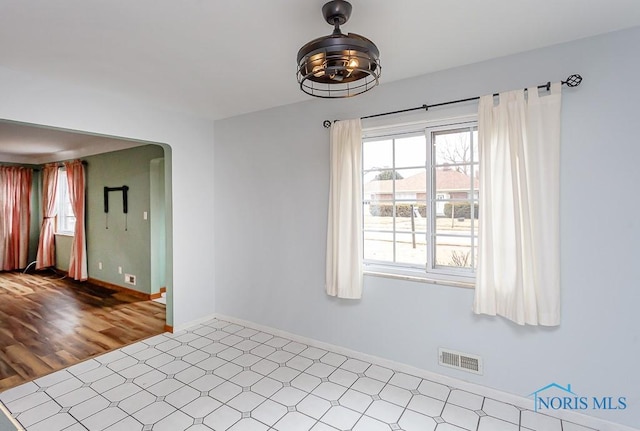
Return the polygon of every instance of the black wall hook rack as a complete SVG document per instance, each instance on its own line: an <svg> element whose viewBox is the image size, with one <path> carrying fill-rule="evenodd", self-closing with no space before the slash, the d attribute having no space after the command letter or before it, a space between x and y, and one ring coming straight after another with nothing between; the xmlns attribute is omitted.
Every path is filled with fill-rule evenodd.
<svg viewBox="0 0 640 431"><path fill-rule="evenodd" d="M109 193L115 191L121 191L123 199L123 212L125 215L125 231L129 230L128 229L128 222L127 218L128 208L128 193L129 187L125 185L121 187L104 187L104 202L105 224L105 228L109 229L108 217L109 207Z"/></svg>
<svg viewBox="0 0 640 431"><path fill-rule="evenodd" d="M104 212L107 213L109 212L109 192L116 191L121 191L123 196L123 213L128 214L128 193L129 187L125 185L121 187L104 187Z"/></svg>

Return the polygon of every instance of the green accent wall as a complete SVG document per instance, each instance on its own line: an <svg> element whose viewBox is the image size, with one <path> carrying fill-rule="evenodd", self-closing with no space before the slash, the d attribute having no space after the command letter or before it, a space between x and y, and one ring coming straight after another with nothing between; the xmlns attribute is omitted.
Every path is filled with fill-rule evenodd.
<svg viewBox="0 0 640 431"><path fill-rule="evenodd" d="M145 293L157 293L162 286L167 288L166 320L168 325L173 325L173 276L171 186L171 166L170 147L150 144L129 149L96 155L82 158L87 162L86 201L86 225L88 268L89 277ZM35 262L42 218L41 166L6 162L0 161L4 165L16 165L34 168L29 253L29 262ZM73 236L55 235L56 255L56 268L68 272ZM119 187L128 185L128 213L125 220L121 192L109 192L108 230L104 208L103 187ZM136 275L136 286L124 282L125 274ZM122 267L122 275L118 271L118 266ZM101 261L103 269L98 269ZM147 220L143 218L147 211Z"/></svg>
<svg viewBox="0 0 640 431"><path fill-rule="evenodd" d="M41 181L41 171L36 169L33 173L31 201L31 208L29 240L29 263L36 261L38 243L39 245L40 224L42 219L41 202L42 204Z"/></svg>
<svg viewBox="0 0 640 431"><path fill-rule="evenodd" d="M101 154L84 158L88 163L86 171L87 181L86 223L88 268L88 277L147 293L152 293L151 280L151 216L150 161L164 156L164 149L157 145L146 145L125 150ZM128 186L128 214L123 213L123 192L109 192L109 213L104 213L104 187L119 187ZM58 237L58 253L69 253L63 238ZM136 276L136 285L124 283L125 273ZM118 272L118 267L122 267L122 274ZM61 259L58 266L64 264ZM103 269L98 269L101 262ZM143 218L147 212L147 220Z"/></svg>
<svg viewBox="0 0 640 431"><path fill-rule="evenodd" d="M61 235L55 234L55 256L56 268L66 272L69 268L70 260L70 251L72 246L73 236L67 235Z"/></svg>

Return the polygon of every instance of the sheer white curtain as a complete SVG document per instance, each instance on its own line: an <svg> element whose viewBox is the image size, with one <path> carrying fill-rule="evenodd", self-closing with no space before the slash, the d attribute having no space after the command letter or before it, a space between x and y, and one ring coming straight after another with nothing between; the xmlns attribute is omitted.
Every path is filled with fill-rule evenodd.
<svg viewBox="0 0 640 431"><path fill-rule="evenodd" d="M326 268L326 291L328 295L353 299L361 298L363 281L362 268L363 249L362 234L362 135L360 118L355 120L344 120L334 123L331 129L330 156L330 188L328 220Z"/></svg>
<svg viewBox="0 0 640 431"><path fill-rule="evenodd" d="M480 157L480 206L482 213L480 221L477 277L473 309L476 314L501 315L519 324L555 326L560 324L559 223L559 168L561 84L552 84L550 95L539 96L537 88L528 88L526 98L523 90L500 93L498 105L494 105L494 96L480 97L478 135Z"/></svg>

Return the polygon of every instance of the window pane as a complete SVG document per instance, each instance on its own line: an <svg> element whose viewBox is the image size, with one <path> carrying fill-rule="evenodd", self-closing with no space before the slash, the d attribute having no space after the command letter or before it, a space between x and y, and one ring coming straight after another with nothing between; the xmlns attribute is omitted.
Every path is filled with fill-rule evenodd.
<svg viewBox="0 0 640 431"><path fill-rule="evenodd" d="M365 171L373 169L377 169L392 168L393 158L393 153L392 140L381 140L379 141L368 141L363 143L363 170Z"/></svg>
<svg viewBox="0 0 640 431"><path fill-rule="evenodd" d="M66 197L66 171L60 169L58 170L57 201L57 232L64 232L66 219L65 215Z"/></svg>
<svg viewBox="0 0 640 431"><path fill-rule="evenodd" d="M460 130L437 132L433 132L432 137L435 149L435 164L439 166L455 164L459 164L472 163L471 133L469 129L458 129ZM476 139L474 143L473 153L477 153ZM473 159L477 160L475 154Z"/></svg>
<svg viewBox="0 0 640 431"><path fill-rule="evenodd" d="M365 230L379 230L392 232L394 228L392 214L393 202L372 202L363 206L363 226Z"/></svg>
<svg viewBox="0 0 640 431"><path fill-rule="evenodd" d="M58 179L57 202L57 232L68 233L73 233L75 228L76 218L75 218L69 196L66 171L60 168Z"/></svg>
<svg viewBox="0 0 640 431"><path fill-rule="evenodd" d="M365 171L363 178L364 255L366 261L394 264L401 270L412 268L444 276L471 276L475 267L476 258L475 254L478 228L479 168L477 146L477 133L473 124L469 123L469 127L459 124L447 130L443 127L426 128L426 133L415 134L420 129L406 130L411 134L400 134L363 143L363 158Z"/></svg>
<svg viewBox="0 0 640 431"><path fill-rule="evenodd" d="M401 201L416 203L426 203L427 179L426 169L417 168L419 169L402 169L396 170L395 193L395 199Z"/></svg>
<svg viewBox="0 0 640 431"><path fill-rule="evenodd" d="M368 201L374 202L379 201L393 201L393 194L394 186L392 178L396 175L395 171L391 169L392 170L374 171L370 172L365 175L363 181L363 198L365 202Z"/></svg>
<svg viewBox="0 0 640 431"><path fill-rule="evenodd" d="M395 166L398 167L426 166L427 151L426 138L424 135L395 139Z"/></svg>
<svg viewBox="0 0 640 431"><path fill-rule="evenodd" d="M441 205L442 209L442 214L437 214L437 219L436 221L438 233L442 233L441 230L454 230L459 231L466 230L471 231L472 219L474 228L477 232L479 213L478 201L462 201L448 202L444 202L437 202L436 207L436 211Z"/></svg>
<svg viewBox="0 0 640 431"><path fill-rule="evenodd" d="M371 260L387 262L393 262L393 233L364 232L364 260Z"/></svg>
<svg viewBox="0 0 640 431"><path fill-rule="evenodd" d="M479 189L480 183L480 171L479 164L475 164L474 166L473 164L471 170L474 180L473 184L475 193L477 193Z"/></svg>
<svg viewBox="0 0 640 431"><path fill-rule="evenodd" d="M423 268L425 267L427 257L426 233L417 233L413 234L409 233L398 233L396 236L396 262L398 263L411 264Z"/></svg>
<svg viewBox="0 0 640 431"><path fill-rule="evenodd" d="M64 221L63 230L67 232L74 232L75 230L76 218L71 216L67 216L63 218Z"/></svg>
<svg viewBox="0 0 640 431"><path fill-rule="evenodd" d="M477 198L476 192L478 191L479 182L478 178L472 178L470 175L472 168L471 164L466 166L446 167L436 168L434 175L436 199L442 200L443 199L473 199Z"/></svg>
<svg viewBox="0 0 640 431"><path fill-rule="evenodd" d="M472 134L473 142L472 148L473 150L473 156L472 158L474 163L478 163L479 161L478 139L478 131L474 130Z"/></svg>
<svg viewBox="0 0 640 431"><path fill-rule="evenodd" d="M471 248L471 239L469 238L446 237L438 236L435 242L435 265L456 268L472 268L476 260L472 253L475 253L475 248Z"/></svg>
<svg viewBox="0 0 640 431"><path fill-rule="evenodd" d="M423 207L421 208L414 204L410 204L396 203L396 230L400 232L427 232L427 218L419 213L427 209ZM411 212L413 209L413 219L411 216Z"/></svg>
<svg viewBox="0 0 640 431"><path fill-rule="evenodd" d="M436 217L436 234L445 235L466 236L470 236L473 228L474 235L477 235L478 231L478 219L474 219L472 224L471 219L465 218Z"/></svg>

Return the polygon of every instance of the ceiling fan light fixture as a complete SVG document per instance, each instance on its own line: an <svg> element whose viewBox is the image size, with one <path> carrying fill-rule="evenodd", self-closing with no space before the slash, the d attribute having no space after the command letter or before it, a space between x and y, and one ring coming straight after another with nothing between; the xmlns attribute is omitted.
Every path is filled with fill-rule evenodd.
<svg viewBox="0 0 640 431"><path fill-rule="evenodd" d="M325 20L334 27L333 34L315 39L306 44L297 53L297 79L302 91L314 97L327 98L340 98L351 97L365 92L378 85L381 71L378 48L372 41L365 37L353 33L343 34L339 27L348 21L352 8L349 2L342 0L332 0L325 4L322 9Z"/></svg>

